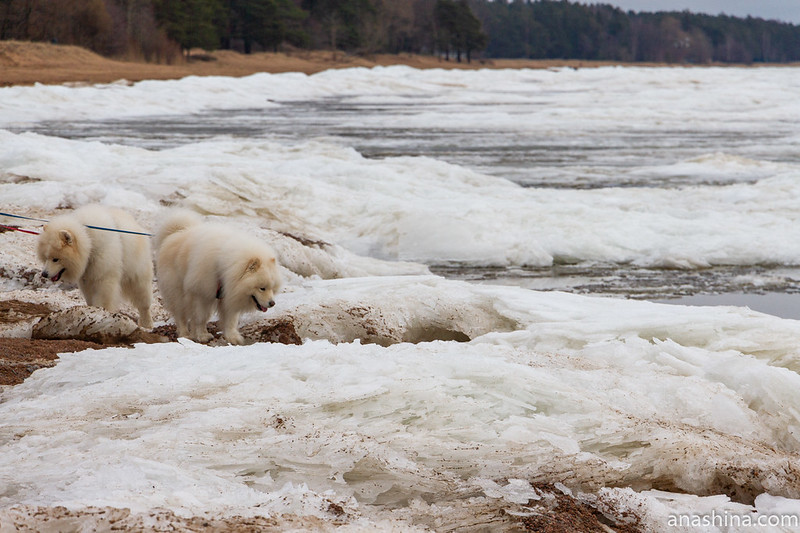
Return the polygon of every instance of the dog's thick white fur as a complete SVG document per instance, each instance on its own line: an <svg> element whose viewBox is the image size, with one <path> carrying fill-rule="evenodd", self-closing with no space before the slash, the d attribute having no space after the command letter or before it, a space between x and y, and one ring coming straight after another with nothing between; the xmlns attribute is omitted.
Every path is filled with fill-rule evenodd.
<svg viewBox="0 0 800 533"><path fill-rule="evenodd" d="M67 214L54 217L43 229L38 239L37 254L43 265L42 276L54 282L61 280L77 283L88 305L101 307L113 312L117 310L123 297L132 303L139 313L138 325L149 330L153 325L150 310L152 299L153 262L149 238L145 236L86 228L87 225L145 233L144 229L126 211L97 205L87 205Z"/></svg>
<svg viewBox="0 0 800 533"><path fill-rule="evenodd" d="M212 337L206 327L216 307L225 339L232 344L243 344L244 340L238 330L238 320L241 313L249 311L266 311L274 305L274 296L280 287L281 281L276 255L270 247L256 238L243 234L235 229L219 223L204 222L197 214L188 211L178 210L168 216L155 237L157 282L165 308L174 316L178 337L187 337L200 342L208 342Z"/></svg>

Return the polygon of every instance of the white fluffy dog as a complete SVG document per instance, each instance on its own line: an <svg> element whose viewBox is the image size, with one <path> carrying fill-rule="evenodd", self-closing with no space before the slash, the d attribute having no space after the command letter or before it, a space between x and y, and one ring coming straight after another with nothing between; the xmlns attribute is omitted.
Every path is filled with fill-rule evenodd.
<svg viewBox="0 0 800 533"><path fill-rule="evenodd" d="M149 330L153 325L150 310L152 295L153 267L150 243L147 236L92 229L86 225L144 233L144 229L126 211L97 205L87 205L68 214L55 217L44 227L38 239L37 254L43 265L42 276L54 282L61 280L77 283L88 305L101 307L113 312L118 310L121 295L131 302L139 312L138 325Z"/></svg>
<svg viewBox="0 0 800 533"><path fill-rule="evenodd" d="M232 344L243 344L244 340L238 330L238 319L242 312L258 310L264 312L274 305L274 296L281 284L280 276L275 254L271 248L256 238L242 234L234 229L218 223L203 222L199 216L188 211L179 210L169 216L155 236L157 280L165 308L174 316L178 336L190 338L199 342L207 342L213 337L205 328L216 306L225 339Z"/></svg>

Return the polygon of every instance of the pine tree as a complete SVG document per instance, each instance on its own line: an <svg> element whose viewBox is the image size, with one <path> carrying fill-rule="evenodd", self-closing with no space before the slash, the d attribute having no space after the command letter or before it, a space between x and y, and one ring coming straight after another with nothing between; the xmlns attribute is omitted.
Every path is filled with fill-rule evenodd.
<svg viewBox="0 0 800 533"><path fill-rule="evenodd" d="M455 50L457 61L461 62L462 53L466 54L467 60L471 61L471 51L484 49L488 41L486 34L482 31L480 22L472 12L466 0L437 0L434 10L434 15L438 32L438 44L445 52L446 57L449 61L449 54L451 49Z"/></svg>
<svg viewBox="0 0 800 533"><path fill-rule="evenodd" d="M219 19L223 11L223 6L220 0L154 0L155 14L160 25L166 32L168 37L177 42L187 54L193 48L202 48L206 50L215 50L220 44Z"/></svg>

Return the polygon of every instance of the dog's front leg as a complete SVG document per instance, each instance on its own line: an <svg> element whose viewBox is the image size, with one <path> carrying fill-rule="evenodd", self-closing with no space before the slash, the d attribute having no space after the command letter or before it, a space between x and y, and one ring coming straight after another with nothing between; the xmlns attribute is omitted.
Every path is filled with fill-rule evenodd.
<svg viewBox="0 0 800 533"><path fill-rule="evenodd" d="M193 340L203 343L209 342L213 339L213 335L208 332L207 325L213 310L214 301L196 297L192 299L191 311L190 328L193 334L192 335Z"/></svg>
<svg viewBox="0 0 800 533"><path fill-rule="evenodd" d="M238 330L238 326L239 312L226 311L220 308L220 321L222 324L224 338L230 343L236 345L240 345L244 344L244 339Z"/></svg>

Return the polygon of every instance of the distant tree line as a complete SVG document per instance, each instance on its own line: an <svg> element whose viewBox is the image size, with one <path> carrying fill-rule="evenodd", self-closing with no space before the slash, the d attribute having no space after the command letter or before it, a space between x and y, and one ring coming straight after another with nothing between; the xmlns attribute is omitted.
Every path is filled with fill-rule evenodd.
<svg viewBox="0 0 800 533"><path fill-rule="evenodd" d="M354 53L398 52L439 53L448 58L471 60L473 52L484 49L489 40L465 0L0 0L0 40L9 39L43 41L80 45L107 56L138 57L151 61L169 62L180 53L193 49L232 49L247 53L284 47L342 50Z"/></svg>
<svg viewBox="0 0 800 533"><path fill-rule="evenodd" d="M485 53L490 57L560 58L688 63L731 62L741 63L762 62L787 62L800 60L800 26L757 18L744 18L695 14L687 11L677 12L637 13L602 4L582 4L551 0L529 1L522 0L504 1L471 0L470 4L490 38Z"/></svg>
<svg viewBox="0 0 800 533"><path fill-rule="evenodd" d="M602 4L584 4L559 0L0 0L0 39L37 40L81 45L107 56L140 57L150 61L168 61L191 49L232 49L244 52L281 49L285 47L342 50L352 53L410 53L437 54L447 59L472 61L476 52L487 58L549 58L692 63L725 62L784 62L800 60L800 26L755 18L701 15L685 12L636 13Z"/></svg>

